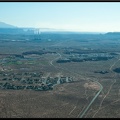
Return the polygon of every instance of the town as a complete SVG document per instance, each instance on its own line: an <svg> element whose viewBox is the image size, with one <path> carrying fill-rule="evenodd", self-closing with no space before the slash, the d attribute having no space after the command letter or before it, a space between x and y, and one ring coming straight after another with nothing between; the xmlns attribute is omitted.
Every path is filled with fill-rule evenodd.
<svg viewBox="0 0 120 120"><path fill-rule="evenodd" d="M14 73L2 73L1 71L0 76L1 77L0 84L0 89L5 89L9 90L7 89L16 90L23 90L28 89L38 91L48 90L52 90L54 85L66 83L73 82L73 78L69 77L54 77L56 78L50 77L42 77L42 72L40 73L33 72L33 73L26 72L21 74L19 73L20 74Z"/></svg>

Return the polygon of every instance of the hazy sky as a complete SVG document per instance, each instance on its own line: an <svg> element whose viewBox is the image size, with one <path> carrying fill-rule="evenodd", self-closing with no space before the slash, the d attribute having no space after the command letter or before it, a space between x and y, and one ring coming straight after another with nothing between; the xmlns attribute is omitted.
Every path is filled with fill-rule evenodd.
<svg viewBox="0 0 120 120"><path fill-rule="evenodd" d="M0 21L20 27L27 27L46 28L53 28L70 30L81 31L101 32L116 31L120 31L120 2L0 2Z"/></svg>

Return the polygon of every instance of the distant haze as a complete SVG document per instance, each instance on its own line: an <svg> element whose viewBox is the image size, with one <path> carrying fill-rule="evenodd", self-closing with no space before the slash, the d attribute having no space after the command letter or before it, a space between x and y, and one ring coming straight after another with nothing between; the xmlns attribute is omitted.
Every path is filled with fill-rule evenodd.
<svg viewBox="0 0 120 120"><path fill-rule="evenodd" d="M34 30L34 33L38 32L36 33L40 32L38 33L43 32L55 32L53 33L58 32L65 34L68 33L66 34L70 33L74 33L73 32L77 33L86 34L94 34L105 33L103 32L81 32L79 31L77 32L73 30L73 31L66 30L62 29L58 29L46 28L38 28L24 27L18 27L13 25L7 24L9 23L0 22L0 30L1 28L0 33L4 30L3 29L7 28L6 32L7 31L8 32L9 31L10 33L11 29L12 29L16 30L16 28L18 32L18 29L23 29L23 31L27 31L29 29L30 30ZM5 33L5 30L4 31Z"/></svg>

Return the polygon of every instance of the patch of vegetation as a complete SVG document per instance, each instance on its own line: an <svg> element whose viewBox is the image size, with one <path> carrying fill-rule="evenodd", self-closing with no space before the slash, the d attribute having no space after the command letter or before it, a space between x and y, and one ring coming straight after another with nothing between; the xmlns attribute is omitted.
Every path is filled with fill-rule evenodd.
<svg viewBox="0 0 120 120"><path fill-rule="evenodd" d="M120 73L120 68L116 68L112 70L115 71L113 72Z"/></svg>

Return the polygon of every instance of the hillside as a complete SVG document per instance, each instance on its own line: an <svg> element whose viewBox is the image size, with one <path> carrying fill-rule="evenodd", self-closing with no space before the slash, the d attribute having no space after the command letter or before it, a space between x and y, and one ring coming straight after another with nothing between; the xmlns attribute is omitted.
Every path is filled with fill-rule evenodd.
<svg viewBox="0 0 120 120"><path fill-rule="evenodd" d="M0 22L0 28L17 28L17 27L3 22Z"/></svg>

